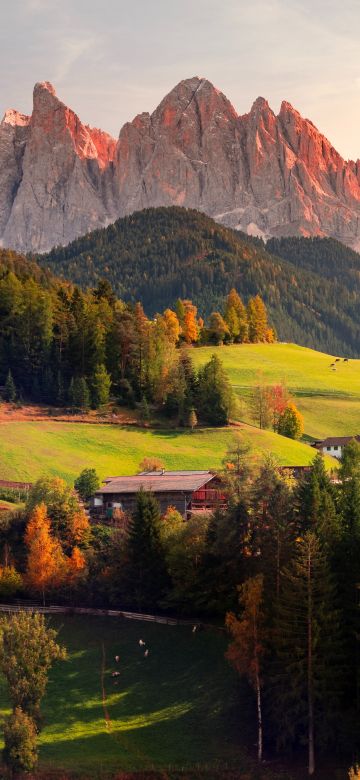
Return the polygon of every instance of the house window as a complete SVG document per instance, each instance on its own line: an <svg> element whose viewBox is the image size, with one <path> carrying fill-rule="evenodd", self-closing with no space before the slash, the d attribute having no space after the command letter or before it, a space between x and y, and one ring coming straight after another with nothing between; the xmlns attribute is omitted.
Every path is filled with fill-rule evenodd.
<svg viewBox="0 0 360 780"><path fill-rule="evenodd" d="M338 445L334 445L334 450L338 450Z"/></svg>
<svg viewBox="0 0 360 780"><path fill-rule="evenodd" d="M331 450L331 446L327 446L326 448L328 452L329 451Z"/></svg>

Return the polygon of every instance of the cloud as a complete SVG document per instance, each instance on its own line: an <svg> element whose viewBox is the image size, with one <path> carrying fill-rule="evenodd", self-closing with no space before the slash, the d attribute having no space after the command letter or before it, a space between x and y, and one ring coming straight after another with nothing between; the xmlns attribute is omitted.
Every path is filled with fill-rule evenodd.
<svg viewBox="0 0 360 780"><path fill-rule="evenodd" d="M93 36L88 36L84 37L68 37L63 39L59 44L59 50L54 72L54 78L56 82L61 84L67 77L73 67L84 55L98 47L99 41L97 37Z"/></svg>

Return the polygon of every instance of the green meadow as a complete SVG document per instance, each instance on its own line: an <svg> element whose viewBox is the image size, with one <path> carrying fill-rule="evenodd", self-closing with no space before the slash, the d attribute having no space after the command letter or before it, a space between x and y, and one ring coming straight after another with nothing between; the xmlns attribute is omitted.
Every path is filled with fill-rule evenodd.
<svg viewBox="0 0 360 780"><path fill-rule="evenodd" d="M238 427L196 429L192 432L188 430L161 430L119 426L50 422L13 422L0 424L0 479L11 479L21 481L32 481L44 474L59 476L71 483L84 467L95 467L102 479L109 475L135 473L143 456L156 456L163 460L167 469L197 469L220 468L226 451L232 446L235 436L239 436L253 448L254 454L259 456L270 451L274 453L280 465L306 465L314 458L314 452L308 445L285 438L270 431L262 431L251 425L242 424ZM329 458L329 465L334 462Z"/></svg>
<svg viewBox="0 0 360 780"><path fill-rule="evenodd" d="M341 356L332 356L293 344L282 344L250 344L197 348L190 351L195 367L203 365L215 352L221 359L240 401L238 417L248 422L250 418L247 402L251 389L260 379L268 383L285 382L289 390L296 398L296 403L304 416L306 436L310 438L321 438L331 435L352 435L360 432L360 360L351 359L347 362Z"/></svg>
<svg viewBox="0 0 360 780"><path fill-rule="evenodd" d="M58 616L49 622L60 628L59 640L68 648L68 659L54 666L42 708L44 726L40 736L40 770L74 770L89 777L113 771L142 770L221 765L234 766L240 771L246 764L244 745L254 742L252 697L246 689L240 689L237 677L224 658L227 643L225 635L217 629L192 634L191 627L148 624L115 618ZM0 718L9 712L4 681L0 681ZM150 651L147 659L138 643L141 637ZM111 675L115 669L121 673L116 682ZM113 657L118 654L121 662L116 664Z"/></svg>

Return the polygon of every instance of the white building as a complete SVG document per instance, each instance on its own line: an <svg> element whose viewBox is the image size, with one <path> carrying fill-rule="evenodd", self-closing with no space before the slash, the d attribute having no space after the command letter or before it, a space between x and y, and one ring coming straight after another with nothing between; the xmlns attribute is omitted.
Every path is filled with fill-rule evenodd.
<svg viewBox="0 0 360 780"><path fill-rule="evenodd" d="M360 443L360 435L353 435L355 436L333 437L329 437L321 441L315 442L313 446L320 451L325 455L330 455L336 458L340 459L342 456L344 448L350 441L355 440Z"/></svg>

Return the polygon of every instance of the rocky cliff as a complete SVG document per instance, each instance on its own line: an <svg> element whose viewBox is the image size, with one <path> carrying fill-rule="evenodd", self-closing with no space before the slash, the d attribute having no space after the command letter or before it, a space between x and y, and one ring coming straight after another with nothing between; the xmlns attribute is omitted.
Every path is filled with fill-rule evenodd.
<svg viewBox="0 0 360 780"><path fill-rule="evenodd" d="M0 240L3 245L22 250L44 251L57 244L64 244L96 227L107 225L118 217L146 207L175 204L199 209L226 225L265 237L288 235L330 235L355 248L360 248L360 162L346 162L309 120L305 119L288 103L284 101L277 117L263 98L258 98L247 115L239 116L227 98L205 79L193 78L180 82L163 100L153 114L143 113L122 128L117 142L104 132L84 126L77 116L58 99L51 84L45 82L35 85L32 117L8 109L0 126Z"/></svg>

